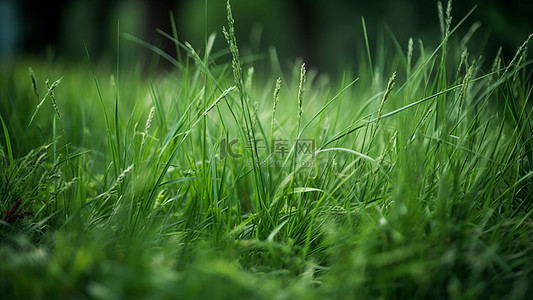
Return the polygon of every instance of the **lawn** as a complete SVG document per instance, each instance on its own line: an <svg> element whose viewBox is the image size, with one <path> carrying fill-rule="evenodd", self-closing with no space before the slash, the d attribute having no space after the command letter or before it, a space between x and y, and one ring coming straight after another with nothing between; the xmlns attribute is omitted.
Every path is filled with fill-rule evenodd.
<svg viewBox="0 0 533 300"><path fill-rule="evenodd" d="M206 35L204 45L192 45L178 39L175 31L161 34L175 43L176 53L166 53L127 34L121 37L142 44L175 66L171 71L147 75L139 63L119 60L94 61L89 50L81 63L25 58L4 66L0 75L0 259L0 289L3 297L20 299L37 298L164 298L206 299L263 298L271 299L436 298L527 298L533 291L533 150L531 62L526 56L533 34L526 39L511 60L469 53L470 32L459 36L458 28L469 28L469 15L452 18L451 6L440 8L441 42L434 45L411 39L405 44L390 35L374 46L365 34L365 53L358 58L358 63L331 77L307 67L303 61L295 61L291 66L281 65L274 52L259 57L241 55L234 31L241 30L228 2L227 25L216 35ZM213 51L214 40L225 39L228 47L222 51Z"/></svg>

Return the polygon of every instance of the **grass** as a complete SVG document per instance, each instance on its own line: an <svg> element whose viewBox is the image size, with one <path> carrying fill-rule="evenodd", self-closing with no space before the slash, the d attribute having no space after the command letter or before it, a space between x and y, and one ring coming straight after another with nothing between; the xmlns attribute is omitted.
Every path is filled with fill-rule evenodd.
<svg viewBox="0 0 533 300"><path fill-rule="evenodd" d="M206 35L204 51L177 40L177 31L164 35L176 43L175 71L146 79L138 67L117 61L114 72L107 64L93 64L89 54L83 67L23 60L3 69L0 79L2 135L0 153L0 238L0 288L4 297L15 298L338 298L525 298L533 292L530 283L533 279L532 152L531 62L526 56L531 35L509 63L499 55L488 71L483 68L493 60L467 52L468 42L456 33L467 17L453 24L450 4L445 11L439 6L443 41L432 50L420 41L417 50L411 38L403 49L393 37L373 50L365 35L365 51L357 68L346 68L338 82L328 82L298 61L286 74L273 70L269 76L256 75L253 63L240 57L235 31L239 29L228 4L228 27L223 30L230 52L212 53L214 38Z"/></svg>

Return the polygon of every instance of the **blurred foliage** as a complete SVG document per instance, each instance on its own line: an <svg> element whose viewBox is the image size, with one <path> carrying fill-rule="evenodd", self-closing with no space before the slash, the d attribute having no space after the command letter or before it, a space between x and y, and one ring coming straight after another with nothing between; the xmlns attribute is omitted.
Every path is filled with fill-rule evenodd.
<svg viewBox="0 0 533 300"><path fill-rule="evenodd" d="M232 4L238 27L237 38L245 51L250 49L255 53L268 53L269 46L275 46L282 63L301 56L308 65L317 67L323 71L332 71L353 61L357 53L363 50L363 37L361 17L365 18L371 45L378 43L381 36L387 36L393 32L404 52L409 38L438 42L440 38L436 1L411 0L407 1L378 0L370 2L346 0L289 1L277 0L232 0ZM84 56L83 42L93 54L115 58L116 52L118 24L120 19L120 32L129 33L157 46L170 53L175 53L173 43L156 32L157 27L171 34L169 11L174 11L180 40L190 42L193 46L201 48L205 38L205 1L182 0L172 1L114 0L110 1L66 0L47 2L33 0L17 1L1 0L0 13L11 16L3 21L4 32L1 41L4 54L14 49L23 54L31 53L56 57L79 59ZM482 1L469 0L454 2L454 25L477 4L468 24L478 19L482 24L470 44L471 52L483 50L490 57L494 57L499 46L503 46L504 57L511 57L517 45L533 31L533 24L530 20L529 12L533 11L533 4L528 1ZM207 33L216 32L219 36L214 49L224 49L225 44L220 37L225 18L225 0L209 0L208 5ZM121 57L128 60L149 53L130 41L121 41ZM463 34L469 30L469 26L462 26Z"/></svg>

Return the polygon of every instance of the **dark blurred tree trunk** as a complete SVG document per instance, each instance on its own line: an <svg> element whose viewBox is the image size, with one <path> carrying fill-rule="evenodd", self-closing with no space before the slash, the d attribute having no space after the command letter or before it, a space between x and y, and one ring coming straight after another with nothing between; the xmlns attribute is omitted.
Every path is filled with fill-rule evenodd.
<svg viewBox="0 0 533 300"><path fill-rule="evenodd" d="M169 34L172 35L172 31L170 19L170 12L175 10L179 5L181 1L177 0L162 0L154 1L144 0L147 8L147 27L145 30L145 35L144 39L150 43L156 46L173 57L175 56L175 44L170 40L157 32L157 28ZM173 66L165 60L159 60L159 65L167 68Z"/></svg>
<svg viewBox="0 0 533 300"><path fill-rule="evenodd" d="M298 50L307 66L315 66L315 57L316 29L315 27L316 21L314 13L317 13L316 9L313 4L313 1L301 0L290 1L292 10L296 18L297 29L300 34L296 38L299 40L298 45Z"/></svg>

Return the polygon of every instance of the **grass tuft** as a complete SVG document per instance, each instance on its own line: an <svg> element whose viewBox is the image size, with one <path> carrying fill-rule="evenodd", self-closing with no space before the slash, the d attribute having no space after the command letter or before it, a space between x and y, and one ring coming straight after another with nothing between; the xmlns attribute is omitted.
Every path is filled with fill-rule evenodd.
<svg viewBox="0 0 533 300"><path fill-rule="evenodd" d="M38 90L38 81L26 61L14 62L0 77L1 112L0 176L0 287L5 298L66 298L235 299L239 298L296 299L455 298L502 298L525 299L532 294L533 238L533 169L532 71L527 55L531 34L508 63L498 51L490 70L485 70L480 56L469 51L471 38L479 27L476 22L462 37L460 31L472 9L452 27L451 3L437 5L442 37L437 45L409 39L404 53L395 37L380 37L374 46L362 18L365 45L356 60L363 63L342 66L340 80L329 80L299 61L287 70L271 47L268 63L241 53L235 37L238 29L227 1L227 25L223 30L228 49L216 52L216 34L205 34L205 50L178 39L176 24L171 13L172 34L157 31L175 44L175 56L128 34L124 36L172 63L175 69L145 78L142 63L93 64L86 46L88 66L35 62L34 67L53 79L61 71L68 80L46 81L46 93ZM52 106L42 105L48 97Z"/></svg>

